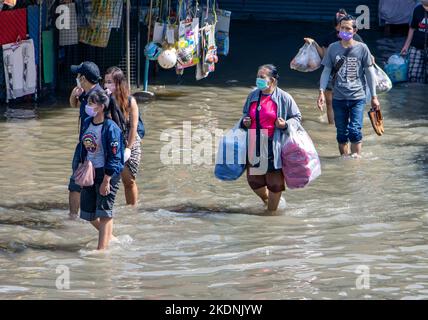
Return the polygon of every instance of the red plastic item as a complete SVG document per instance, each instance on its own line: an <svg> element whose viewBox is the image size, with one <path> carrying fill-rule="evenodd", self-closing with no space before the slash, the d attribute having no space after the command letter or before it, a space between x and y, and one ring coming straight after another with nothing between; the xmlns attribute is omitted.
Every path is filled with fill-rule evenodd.
<svg viewBox="0 0 428 320"><path fill-rule="evenodd" d="M1 11L0 14L0 45L16 42L19 37L22 41L27 39L27 17L26 12L28 11L24 8L15 10Z"/></svg>

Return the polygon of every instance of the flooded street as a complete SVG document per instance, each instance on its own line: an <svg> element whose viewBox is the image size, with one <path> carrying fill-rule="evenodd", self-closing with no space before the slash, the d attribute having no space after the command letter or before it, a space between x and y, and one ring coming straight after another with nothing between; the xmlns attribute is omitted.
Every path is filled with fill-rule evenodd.
<svg viewBox="0 0 428 320"><path fill-rule="evenodd" d="M237 182L221 182L213 176L214 164L166 165L160 162L160 151L168 143L159 140L164 129L181 129L184 121L191 121L192 129L230 129L240 117L244 101L251 88L244 82L233 82L228 86L154 86L157 100L139 105L148 130L144 139L141 171L137 179L141 204L135 209L126 207L122 184L118 193L114 234L120 239L106 252L96 254L97 232L88 223L68 220L68 179L71 172L71 160L77 137L77 111L64 105L36 109L37 118L15 119L2 117L6 109L1 109L0 125L2 153L0 163L0 299L297 299L428 299L428 116L425 86L410 84L397 85L389 94L379 96L385 120L385 136L379 137L375 134L365 113L363 156L362 160L345 160L338 157L335 128L326 124L326 118L316 108L316 75L291 73L286 62L280 66L284 76L279 85L294 97L303 115L303 125L314 141L322 162L322 175L306 189L285 191L286 206L278 216L266 217L257 215L263 208L242 176ZM70 289L57 290L56 281L65 266L70 271ZM369 273L369 287L358 288L361 272ZM252 84L257 65L255 61L253 76L247 80Z"/></svg>

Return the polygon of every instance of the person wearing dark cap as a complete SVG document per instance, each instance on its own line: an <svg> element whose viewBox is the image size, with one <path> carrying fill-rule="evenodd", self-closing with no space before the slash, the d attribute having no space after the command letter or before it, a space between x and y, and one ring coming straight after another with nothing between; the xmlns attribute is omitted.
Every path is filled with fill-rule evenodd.
<svg viewBox="0 0 428 320"><path fill-rule="evenodd" d="M98 67L94 62L86 61L78 65L71 65L71 73L76 76L76 86L72 91L69 100L71 107L75 108L80 107L79 116L80 118L79 135L81 135L84 122L89 116L85 110L88 98L94 91L103 91L103 88L98 84L101 79L100 72ZM68 187L69 193L69 211L70 218L75 219L77 218L80 205L80 195L81 187L75 183L73 175L70 178ZM76 149L75 151L73 161L73 167L77 160L76 157Z"/></svg>
<svg viewBox="0 0 428 320"><path fill-rule="evenodd" d="M325 55L328 48L331 44L341 40L339 36L340 26L340 19L348 14L345 9L339 9L335 16L333 20L335 29L326 35L319 44L315 40L311 38L304 38L305 42L309 43L314 43L317 50L322 59ZM327 110L327 116L329 124L334 124L334 114L332 104L332 85L330 81L325 93ZM363 39L356 33L353 39L358 42L364 43Z"/></svg>

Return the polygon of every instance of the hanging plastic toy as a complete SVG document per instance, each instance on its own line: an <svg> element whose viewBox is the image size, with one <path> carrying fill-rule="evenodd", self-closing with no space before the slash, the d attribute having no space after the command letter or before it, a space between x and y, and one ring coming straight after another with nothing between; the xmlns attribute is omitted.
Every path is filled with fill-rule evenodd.
<svg viewBox="0 0 428 320"><path fill-rule="evenodd" d="M159 43L151 42L147 44L144 50L144 53L146 57L150 60L157 60L160 55L162 52L162 48L160 44Z"/></svg>
<svg viewBox="0 0 428 320"><path fill-rule="evenodd" d="M170 49L163 50L161 54L160 54L158 58L158 62L161 67L165 69L170 69L174 67L176 65L177 61L177 54L175 49L174 48L170 48Z"/></svg>

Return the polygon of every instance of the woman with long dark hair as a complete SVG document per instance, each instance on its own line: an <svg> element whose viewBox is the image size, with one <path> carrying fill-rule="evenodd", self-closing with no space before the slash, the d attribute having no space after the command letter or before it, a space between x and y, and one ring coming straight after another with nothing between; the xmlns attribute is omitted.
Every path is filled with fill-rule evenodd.
<svg viewBox="0 0 428 320"><path fill-rule="evenodd" d="M104 85L112 94L124 117L126 123L125 134L126 143L125 156L125 167L121 175L125 190L125 197L128 205L136 205L138 198L138 188L135 180L138 172L141 158L141 139L137 132L139 116L139 110L135 98L130 95L130 91L127 80L122 70L117 67L111 67L106 72Z"/></svg>
<svg viewBox="0 0 428 320"><path fill-rule="evenodd" d="M103 91L94 91L88 98L88 103L85 107L85 111L90 116L84 121L80 137L80 141L76 151L76 157L79 161L73 164L75 173L78 168L79 163L90 162L94 169L95 175L91 185L83 186L80 195L80 217L88 221L99 231L98 250L102 250L107 248L111 240L114 239L113 232L113 209L120 182L120 175L124 165L124 149L122 132L115 122L108 117L108 112L109 98Z"/></svg>

